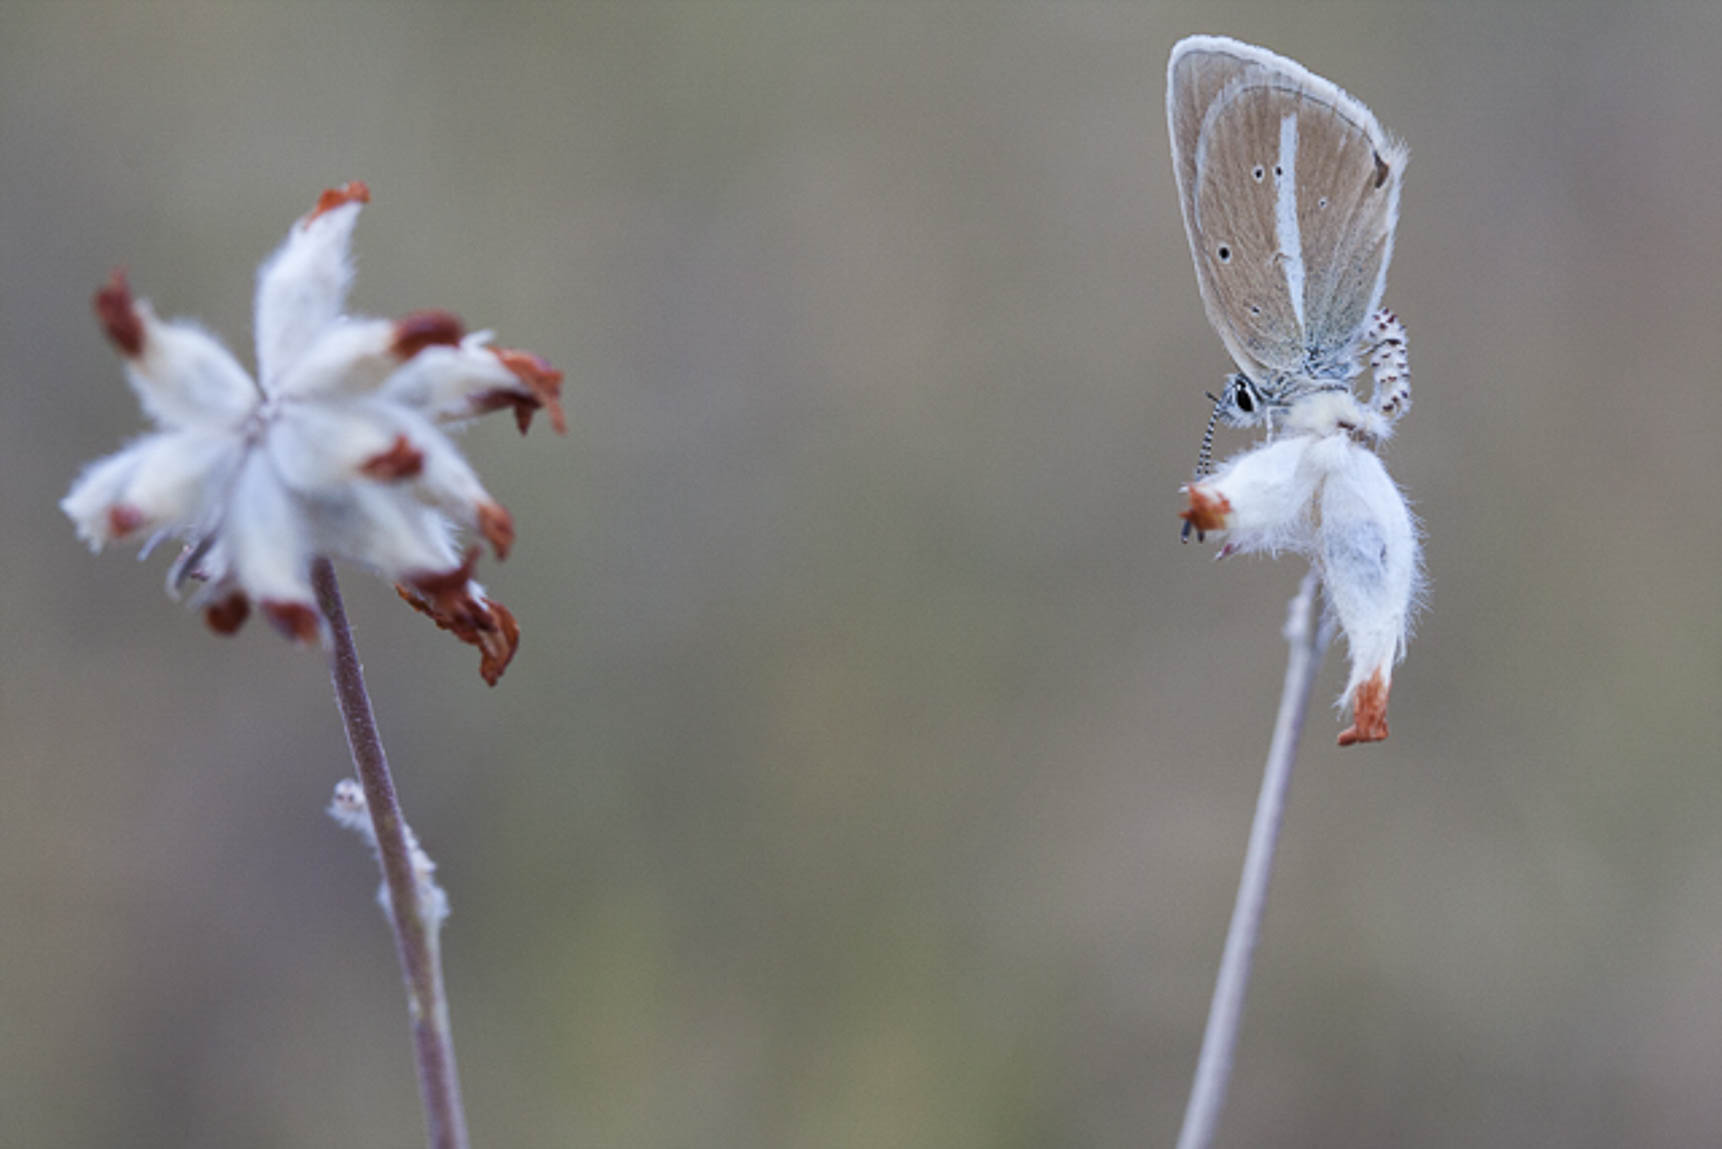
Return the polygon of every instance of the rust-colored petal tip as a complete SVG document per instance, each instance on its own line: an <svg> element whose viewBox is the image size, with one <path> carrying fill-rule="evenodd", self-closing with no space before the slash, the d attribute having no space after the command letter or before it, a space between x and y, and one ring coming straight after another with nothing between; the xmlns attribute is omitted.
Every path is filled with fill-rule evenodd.
<svg viewBox="0 0 1722 1149"><path fill-rule="evenodd" d="M395 481L417 477L423 470L425 461L424 453L412 445L406 434L398 434L389 449L372 456L359 465L360 472L370 478L382 481Z"/></svg>
<svg viewBox="0 0 1722 1149"><path fill-rule="evenodd" d="M371 195L367 184L362 181L351 181L341 187L327 189L323 191L313 209L303 220L307 225L324 214L350 203L369 204Z"/></svg>
<svg viewBox="0 0 1722 1149"><path fill-rule="evenodd" d="M142 352L144 333L142 318L138 311L123 269L117 268L111 272L108 282L98 290L93 298L94 310L108 338L122 354L129 358L137 358Z"/></svg>
<svg viewBox="0 0 1722 1149"><path fill-rule="evenodd" d="M1353 697L1353 725L1338 735L1338 745L1342 747L1363 743L1385 741L1389 735L1387 716L1388 699L1390 687L1382 672L1378 670L1371 678L1358 686Z"/></svg>
<svg viewBox="0 0 1722 1149"><path fill-rule="evenodd" d="M266 618L285 637L295 642L310 643L319 637L319 620L315 609L307 603L273 600L262 600L260 606Z"/></svg>
<svg viewBox="0 0 1722 1149"><path fill-rule="evenodd" d="M499 503L485 503L478 506L477 513L477 525L480 532L491 545L498 561L505 560L515 539L515 529L511 514Z"/></svg>
<svg viewBox="0 0 1722 1149"><path fill-rule="evenodd" d="M1196 530L1199 536L1205 532L1224 529L1232 509L1228 500L1222 495L1204 490L1199 484L1190 484L1183 489L1190 504L1180 515L1190 529Z"/></svg>
<svg viewBox="0 0 1722 1149"><path fill-rule="evenodd" d="M458 345L464 335L464 326L461 320L449 311L438 309L427 309L410 313L397 322L394 339L390 348L392 354L403 361L409 359L427 347L435 345Z"/></svg>
<svg viewBox="0 0 1722 1149"><path fill-rule="evenodd" d="M506 404L514 406L517 424L523 435L528 430L534 412L541 407L547 411L553 431L560 435L566 433L566 417L560 401L560 390L564 375L542 357L520 349L491 348L493 352L510 372L514 374L529 391L531 399L521 395L514 398L500 397L493 402L491 409Z"/></svg>
<svg viewBox="0 0 1722 1149"><path fill-rule="evenodd" d="M145 517L141 510L128 504L116 503L108 509L107 524L110 537L115 540L122 539L136 531L144 525Z"/></svg>
<svg viewBox="0 0 1722 1149"><path fill-rule="evenodd" d="M204 612L207 625L217 634L229 636L237 632L247 619L250 611L249 600L243 592L234 591L222 600L206 607Z"/></svg>

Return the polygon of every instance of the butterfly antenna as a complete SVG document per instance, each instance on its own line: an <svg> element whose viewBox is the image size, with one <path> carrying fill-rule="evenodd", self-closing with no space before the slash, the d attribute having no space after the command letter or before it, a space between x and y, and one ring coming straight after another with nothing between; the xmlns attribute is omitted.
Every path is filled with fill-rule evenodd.
<svg viewBox="0 0 1722 1149"><path fill-rule="evenodd" d="M1208 398L1214 400L1214 407L1207 424L1203 439L1194 476L1199 479L1212 473L1211 457L1213 440L1220 413L1225 401L1223 397L1217 396L1206 392Z"/></svg>

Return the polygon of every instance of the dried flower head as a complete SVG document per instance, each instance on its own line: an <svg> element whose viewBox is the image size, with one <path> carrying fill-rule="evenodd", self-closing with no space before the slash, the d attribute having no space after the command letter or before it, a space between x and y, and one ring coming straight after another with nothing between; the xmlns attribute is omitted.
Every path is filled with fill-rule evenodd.
<svg viewBox="0 0 1722 1149"><path fill-rule="evenodd" d="M487 491L443 428L504 407L514 412L522 433L541 408L561 434L560 373L530 353L489 347L489 332L469 333L448 311L418 311L394 321L342 314L353 273L349 239L370 190L357 181L325 192L259 271L255 307L258 377L255 381L214 337L189 322L160 320L117 270L95 296L94 307L155 430L86 469L60 504L93 550L112 542L182 538L187 545L168 576L170 594L187 596L219 634L239 629L254 602L276 628L293 640L310 641L323 632L309 573L317 556L354 561L395 582L403 597L482 654L481 675L494 686L515 651L519 632L512 615L471 578L480 548L456 543L463 531L485 539L502 560L515 538L511 516Z"/></svg>

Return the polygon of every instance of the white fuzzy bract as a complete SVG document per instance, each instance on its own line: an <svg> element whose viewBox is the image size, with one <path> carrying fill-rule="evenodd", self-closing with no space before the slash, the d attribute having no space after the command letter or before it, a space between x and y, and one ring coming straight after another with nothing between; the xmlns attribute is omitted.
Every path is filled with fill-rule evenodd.
<svg viewBox="0 0 1722 1149"><path fill-rule="evenodd" d="M403 821L400 826L405 842L415 883L418 903L433 945L439 928L449 914L449 902L446 892L435 880L436 864L422 847L410 826ZM358 780L346 778L336 784L327 812L336 822L359 835L381 861L381 852L374 823L364 790ZM385 915L392 915L392 900L386 878L377 890L377 900Z"/></svg>
<svg viewBox="0 0 1722 1149"><path fill-rule="evenodd" d="M470 577L478 552L459 543L462 532L482 536L501 559L514 539L512 519L488 492L442 427L502 408L513 409L523 430L540 407L562 431L558 373L534 355L489 347L489 333L467 335L457 317L442 311L417 312L396 321L346 317L342 310L352 279L351 234L369 189L354 183L326 192L259 271L256 296L257 381L210 335L191 323L161 321L117 271L94 299L98 317L125 360L127 377L156 429L85 470L60 505L94 550L111 542L180 537L188 546L168 579L172 594L191 586L190 600L222 634L238 629L254 601L280 630L298 640L314 639L322 630L310 576L318 555L357 562L399 585L410 601L484 654L483 674L493 683L512 653L519 634L511 616Z"/></svg>

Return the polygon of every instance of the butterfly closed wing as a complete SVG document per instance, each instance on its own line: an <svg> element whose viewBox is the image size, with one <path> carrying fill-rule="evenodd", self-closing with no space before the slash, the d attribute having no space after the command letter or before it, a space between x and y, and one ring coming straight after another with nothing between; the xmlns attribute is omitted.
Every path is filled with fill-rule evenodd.
<svg viewBox="0 0 1722 1149"><path fill-rule="evenodd" d="M1177 44L1168 67L1168 122L1182 213L1206 313L1266 414L1287 408L1303 395L1344 386L1361 370L1371 318L1379 307L1391 256L1406 148L1385 133L1367 107L1292 60L1229 38L1197 35ZM1249 391L1240 410L1234 400L1228 423L1256 422Z"/></svg>

